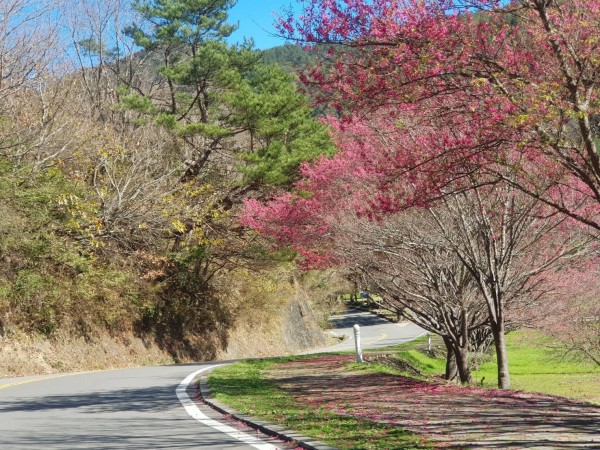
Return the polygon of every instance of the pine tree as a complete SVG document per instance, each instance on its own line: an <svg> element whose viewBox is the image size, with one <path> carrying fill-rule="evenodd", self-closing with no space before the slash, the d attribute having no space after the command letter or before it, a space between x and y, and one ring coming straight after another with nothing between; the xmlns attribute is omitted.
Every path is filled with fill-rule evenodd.
<svg viewBox="0 0 600 450"><path fill-rule="evenodd" d="M260 64L261 53L253 50L253 41L246 41L241 45L228 45L226 39L237 27L227 23L227 11L235 2L231 0L155 0L137 2L133 4L146 23L132 26L126 31L144 51L155 53L155 61L159 61L158 73L163 87L150 93L131 92L123 98L124 107L154 118L154 122L170 130L187 147L186 168L180 179L185 183L197 178L215 152L226 153L238 159L244 175L242 182L256 187L265 184L291 184L300 164L323 153L332 154L333 148L325 127L313 118L306 99L298 92L293 78L281 68ZM240 187L237 179L236 195L248 190L250 186Z"/></svg>

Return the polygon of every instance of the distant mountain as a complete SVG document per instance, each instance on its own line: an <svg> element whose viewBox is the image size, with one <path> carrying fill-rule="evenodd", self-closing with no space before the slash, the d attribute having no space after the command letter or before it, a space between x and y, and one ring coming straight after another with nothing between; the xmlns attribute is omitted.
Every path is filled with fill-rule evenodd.
<svg viewBox="0 0 600 450"><path fill-rule="evenodd" d="M284 45L271 48L263 51L263 62L267 64L277 64L291 70L298 70L304 68L312 62L315 58L314 54L305 51L300 45L294 44L284 44Z"/></svg>

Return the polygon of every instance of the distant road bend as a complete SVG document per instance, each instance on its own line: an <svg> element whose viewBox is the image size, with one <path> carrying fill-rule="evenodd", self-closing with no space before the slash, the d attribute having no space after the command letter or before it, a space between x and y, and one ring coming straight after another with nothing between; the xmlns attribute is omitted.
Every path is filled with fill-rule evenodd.
<svg viewBox="0 0 600 450"><path fill-rule="evenodd" d="M91 448L96 449L187 449L202 447L208 449L252 449L273 450L280 447L280 442L254 432L246 433L240 431L223 416L202 404L192 401L187 387L201 373L223 362L212 362L62 375L0 379L0 446L1 450L42 448L59 449ZM423 330L412 324L393 324L365 312L351 311L332 318L333 331L339 335L352 336L352 327L356 322L360 325L363 348L376 348L409 341L423 334ZM354 344L351 338L343 342L317 352L351 350Z"/></svg>

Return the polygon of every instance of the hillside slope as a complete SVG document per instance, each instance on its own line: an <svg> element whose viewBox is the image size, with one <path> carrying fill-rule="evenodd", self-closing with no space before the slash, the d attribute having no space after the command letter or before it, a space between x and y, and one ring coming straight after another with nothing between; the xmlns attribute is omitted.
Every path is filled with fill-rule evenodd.
<svg viewBox="0 0 600 450"><path fill-rule="evenodd" d="M324 291L318 292L319 278L307 276L298 281L294 277L294 265L283 263L265 269L260 273L240 269L224 272L215 279L210 295L194 305L178 300L172 285L152 278L142 255L111 252L108 248L91 251L88 242L72 230L73 224L63 206L65 197L76 197L83 188L64 177L58 169L27 175L28 168L0 159L0 335L0 377L64 371L101 369L144 364L281 354L322 344L323 336L318 326L319 316L313 312L308 297L325 296Z"/></svg>

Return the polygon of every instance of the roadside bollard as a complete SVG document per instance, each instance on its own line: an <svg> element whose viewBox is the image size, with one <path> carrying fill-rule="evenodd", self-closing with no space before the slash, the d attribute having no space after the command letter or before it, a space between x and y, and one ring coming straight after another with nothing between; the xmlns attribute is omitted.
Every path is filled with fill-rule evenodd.
<svg viewBox="0 0 600 450"><path fill-rule="evenodd" d="M429 332L428 331L427 336L428 353L430 356L432 352L431 343L431 336Z"/></svg>
<svg viewBox="0 0 600 450"><path fill-rule="evenodd" d="M360 328L358 324L353 325L355 341L356 355L356 359L358 363L363 363L363 359L361 347L360 342Z"/></svg>

